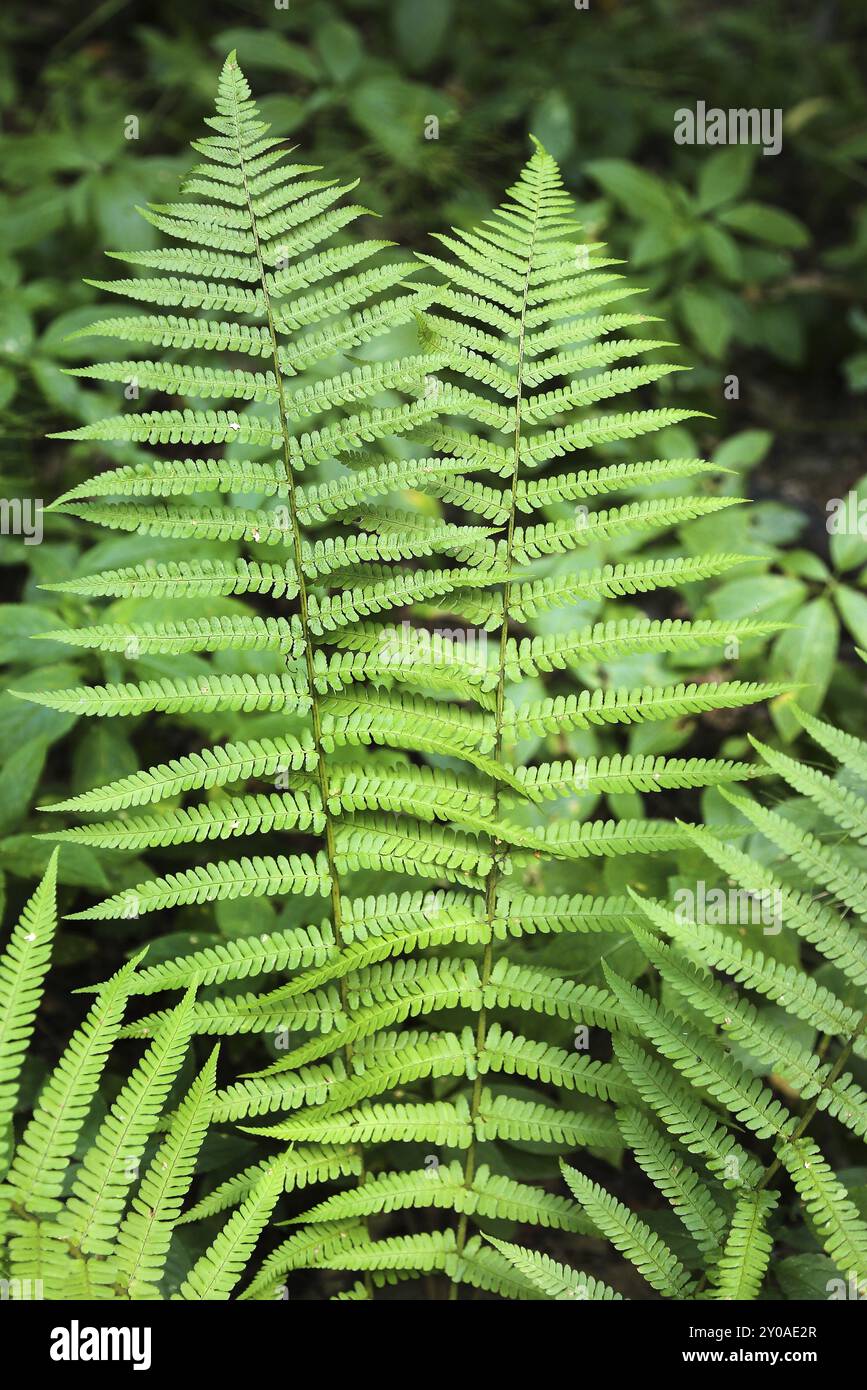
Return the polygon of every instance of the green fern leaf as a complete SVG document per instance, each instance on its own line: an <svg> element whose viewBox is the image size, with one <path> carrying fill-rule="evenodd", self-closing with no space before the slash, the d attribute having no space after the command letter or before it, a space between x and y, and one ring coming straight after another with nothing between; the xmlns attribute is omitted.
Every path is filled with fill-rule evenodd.
<svg viewBox="0 0 867 1390"><path fill-rule="evenodd" d="M623 1109L617 1116L622 1135L641 1167L667 1199L710 1265L714 1265L722 1253L726 1216L695 1171L639 1110Z"/></svg>
<svg viewBox="0 0 867 1390"><path fill-rule="evenodd" d="M140 955L122 967L104 986L82 1025L74 1034L39 1095L30 1120L16 1148L7 1180L14 1191L14 1198L27 1212L54 1213L60 1209L59 1199L70 1162L99 1084L109 1051L119 1031L129 989Z"/></svg>
<svg viewBox="0 0 867 1390"><path fill-rule="evenodd" d="M226 1301L242 1277L259 1236L268 1221L283 1187L283 1174L280 1161L276 1159L248 1197L231 1217L213 1242L198 1259L181 1285L177 1298L190 1301Z"/></svg>
<svg viewBox="0 0 867 1390"><path fill-rule="evenodd" d="M71 916L75 920L107 920L139 917L143 913L189 903L232 900L240 897L281 895L291 893L323 895L329 891L330 881L328 867L324 856L297 855L218 862L148 881L110 897L93 907Z"/></svg>
<svg viewBox="0 0 867 1390"><path fill-rule="evenodd" d="M842 1274L848 1278L854 1276L859 1285L867 1275L867 1225L861 1218L844 1185L835 1175L816 1144L809 1140L800 1138L790 1140L780 1146L778 1153L804 1204L826 1251Z"/></svg>
<svg viewBox="0 0 867 1390"><path fill-rule="evenodd" d="M689 1298L694 1292L695 1287L687 1272L661 1239L630 1210L583 1174L563 1163L562 1168L567 1184L592 1221L633 1264L652 1287L668 1297L679 1299Z"/></svg>
<svg viewBox="0 0 867 1390"><path fill-rule="evenodd" d="M717 1299L744 1301L755 1299L759 1294L772 1253L773 1239L766 1229L766 1221L778 1203L778 1194L765 1191L740 1197L736 1205L722 1255L715 1275L717 1283L714 1295Z"/></svg>
<svg viewBox="0 0 867 1390"><path fill-rule="evenodd" d="M487 1238L520 1274L539 1290L546 1299L558 1301L574 1300L585 1301L601 1301L622 1300L622 1296L600 1280L559 1263L543 1252L528 1250L514 1244L488 1236Z"/></svg>
<svg viewBox="0 0 867 1390"><path fill-rule="evenodd" d="M19 1092L21 1069L33 1031L35 1017L50 962L57 919L55 899L58 851L54 851L42 880L21 914L0 960L0 1181L6 1175L11 1157L11 1125Z"/></svg>
<svg viewBox="0 0 867 1390"><path fill-rule="evenodd" d="M704 1088L731 1110L735 1117L762 1138L786 1136L794 1128L794 1119L760 1082L753 1077L720 1046L659 1005L647 995L620 978L608 967L602 966L610 987L639 1028L693 1085Z"/></svg>
<svg viewBox="0 0 867 1390"><path fill-rule="evenodd" d="M167 1095L183 1060L190 1037L189 1014L193 996L189 993L185 1000L168 1016L145 1057L132 1073L100 1126L76 1176L63 1211L58 1218L58 1226L72 1245L86 1253L112 1255L119 1221L129 1188L137 1175L138 1165Z"/></svg>
<svg viewBox="0 0 867 1390"><path fill-rule="evenodd" d="M217 1057L216 1048L197 1077L172 1120L168 1133L145 1174L117 1235L115 1262L121 1273L123 1286L131 1298L159 1297L159 1288L172 1235L183 1201L192 1179L197 1155L205 1136L212 1108Z"/></svg>

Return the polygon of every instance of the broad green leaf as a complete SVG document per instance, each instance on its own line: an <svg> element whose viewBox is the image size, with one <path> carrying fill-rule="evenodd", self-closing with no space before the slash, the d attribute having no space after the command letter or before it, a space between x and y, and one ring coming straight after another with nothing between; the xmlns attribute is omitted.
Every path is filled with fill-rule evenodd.
<svg viewBox="0 0 867 1390"><path fill-rule="evenodd" d="M759 202L747 201L721 213L719 219L723 224L758 240L767 242L775 246L798 250L810 244L810 235L804 224L796 217L780 208Z"/></svg>

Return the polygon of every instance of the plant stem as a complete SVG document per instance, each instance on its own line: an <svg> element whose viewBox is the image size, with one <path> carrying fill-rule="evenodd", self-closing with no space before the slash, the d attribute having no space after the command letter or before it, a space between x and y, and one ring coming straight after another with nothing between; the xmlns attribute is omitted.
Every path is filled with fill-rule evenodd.
<svg viewBox="0 0 867 1390"><path fill-rule="evenodd" d="M861 1019L857 1028L848 1040L828 1074L822 1089L824 1089L836 1080L852 1053L855 1043L867 1027L867 1011ZM787 1143L792 1143L802 1138L819 1109L820 1090ZM761 1191L776 1173L782 1165L782 1159L776 1157L764 1174L757 1190Z"/></svg>

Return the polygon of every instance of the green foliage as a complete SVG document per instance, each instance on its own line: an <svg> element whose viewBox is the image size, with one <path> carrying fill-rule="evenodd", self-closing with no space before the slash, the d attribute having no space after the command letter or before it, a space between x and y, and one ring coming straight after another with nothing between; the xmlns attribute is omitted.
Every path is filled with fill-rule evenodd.
<svg viewBox="0 0 867 1390"><path fill-rule="evenodd" d="M75 646L145 658L231 651L276 662L258 673L211 673L22 695L56 710L99 716L283 711L303 719L309 742L292 751L294 785L272 795L225 793L186 808L163 805L180 791L215 789L274 767L272 745L220 746L206 756L154 768L60 805L93 813L146 801L153 813L57 832L68 843L131 853L239 836L305 832L322 837L319 852L205 861L126 888L76 915L85 920L123 919L197 903L318 894L330 900L331 959L307 955L303 931L223 952L216 971L191 959L168 968L171 985L237 980L296 961L303 971L287 986L257 995L229 995L143 1018L127 1032L153 1037L151 1063L120 1092L112 1125L95 1140L102 1159L70 1195L71 1240L108 1255L108 1219L126 1195L109 1177L120 1138L137 1149L165 1096L158 1083L190 1032L286 1036L285 1054L260 1076L217 1093L213 1117L226 1122L293 1108L259 1136L338 1148L418 1143L467 1151L462 1183L439 1189L440 1204L455 1212L454 1256L463 1261L472 1214L479 1154L500 1143L616 1149L620 1136L598 1102L632 1094L617 1069L499 1026L494 1015L504 1009L614 1027L614 996L494 953L495 924L514 937L509 885L534 856L566 861L672 850L689 844L685 831L661 821L555 819L537 827L519 818L563 772L563 764L537 763L531 778L513 771L516 740L618 722L636 724L748 703L775 689L738 683L608 690L515 703L511 683L595 662L713 648L732 636L722 625L677 621L614 621L531 639L511 636L511 591L531 559L586 545L594 533L630 534L715 510L719 498L650 501L578 514L577 522L519 526L519 510L533 518L553 495L593 498L705 468L701 461L542 475L536 488L525 475L574 450L658 431L695 412L671 409L592 414L596 402L653 383L672 368L643 366L576 378L556 392L534 392L524 373L540 367L551 344L601 343L610 323L574 315L605 307L629 292L595 248L581 249L572 208L553 160L539 147L496 216L474 232L441 238L452 258L420 257L440 278L434 285L393 294L394 275L336 278L329 242L364 209L339 202L348 189L298 178L308 167L283 165L232 54L221 75L213 135L198 142L197 203L166 205L152 221L193 246L186 267L224 314L259 317L259 326L155 316L100 321L88 331L181 348L271 356L269 383L241 383L258 413L144 411L65 433L72 439L165 443L259 445L278 450L267 475L245 460L218 485L286 498L281 512L163 504L165 495L197 495L214 470L207 460L143 462L76 487L56 509L147 535L266 540L285 547L297 588L298 614L100 625L68 634ZM474 652L471 633L350 621L313 631L329 586L354 589L372 558L398 579L392 601L406 604L406 559L452 557L461 586L477 574L501 600L500 637L493 657ZM229 1297L282 1189L282 1177L271 1169L234 1192L242 1205L181 1286L184 1298ZM422 877L432 887L410 906L403 940L394 919L370 950L345 882L361 872ZM485 528L370 504L409 479L423 492L430 464L436 497L447 474L452 506L495 516L500 525ZM425 352L390 369L346 371L339 365L347 350L416 316ZM128 361L111 372L180 395L225 394L232 384L218 365L190 371ZM382 754L354 769L333 754L369 743L471 764L475 781ZM748 774L734 764L685 759L672 770L675 781L704 784ZM351 450L345 481L308 487L299 505L297 474ZM426 452L398 474L375 448L414 431ZM425 1084L449 1077L450 1099L381 1100L397 1086ZM353 1247L360 1271L393 1268L389 1241ZM440 905L443 880L468 887L465 923ZM171 274L141 291L172 308L182 300L182 284ZM288 387L314 345L321 374L314 392ZM411 1242L403 1251L405 1272L429 1269L430 1252ZM477 1025L443 1035L435 1019L457 1008ZM310 517L341 522L340 534L309 537ZM557 1085L568 1105L537 1099L531 1085ZM488 475L483 502L467 481L465 464ZM301 280L310 288L302 315L286 287ZM230 269L256 291L225 292ZM399 406L377 404L385 389L408 395ZM475 379L493 384L505 404L478 393ZM389 1033L411 1019L434 1031ZM351 412L330 425L317 420L336 407ZM503 1076L531 1084L517 1094L499 1083ZM746 622L737 633L755 637L770 626ZM471 324L485 324L484 340L464 341ZM512 439L494 444L476 425ZM529 1220L546 1213L524 1198ZM623 339L618 357L643 348ZM105 593L124 581L103 575ZM438 954L462 942L465 954ZM350 259L370 259L360 243Z"/></svg>
<svg viewBox="0 0 867 1390"><path fill-rule="evenodd" d="M671 112L662 89L614 120L596 26L569 86L595 106L580 140L603 199L574 207L551 154L537 150L493 217L485 189L501 186L480 132L515 125L532 83L487 93L464 17L445 5L370 5L339 18L327 3L215 41L245 64L292 74L292 95L264 102L261 121L233 56L225 66L200 160L170 203L169 185L182 170L138 157L135 200L150 199L136 224L106 211L133 203L133 188L75 170L78 208L101 207L101 232L90 235L86 287L69 315L26 350L24 406L48 401L66 489L43 514L51 545L10 552L31 574L1 653L15 669L1 704L0 871L35 879L49 852L17 827L63 842L64 952L85 983L129 962L102 987L15 1149L9 1182L34 1213L8 1238L18 1270L47 1281L51 1297L266 1299L359 1277L339 1298L462 1289L515 1298L618 1298L620 1256L669 1298L791 1296L800 1251L847 1276L863 1270L863 753L849 713L839 730L815 716L854 691L842 641L861 641L862 542L832 534L829 562L794 548L804 516L787 501L741 508L737 496L772 437L751 428L713 450L720 378L745 351L791 364L846 351L830 341L823 311L852 285L801 293L798 268L819 218L773 206L774 162L669 146ZM575 63L561 16L516 58L527 75L539 65L531 121L581 190L570 102L556 76ZM18 1070L48 960L41 927L15 934L0 989L12 1004L0 1100L16 1106ZM699 875L775 896L788 931L779 940L725 922L685 921L670 899ZM212 83L198 37L146 39L181 136ZM597 1183L600 1163L630 1154L671 1210L640 1216ZM367 236L366 201L388 203L406 246L443 217L429 209L431 187L455 226L417 257ZM600 1237L611 1242L610 1285L524 1244L558 1232L555 1250ZM654 304L687 332L688 359L617 268L626 249ZM767 743L756 705L788 744L807 733L824 751L815 767ZM475 97L460 120L461 82L426 86L444 60L444 32ZM92 245L121 241L122 279L94 278ZM302 127L331 180L267 131ZM11 293L4 353L52 289L21 306ZM640 166L646 131L665 131L664 174ZM113 1076L110 1050L149 1040L139 1064ZM666 74L666 45L651 25L640 62ZM389 10L387 63L365 51ZM571 1155L566 1182L575 1200L540 1186ZM625 62L638 40L612 11ZM208 1037L225 1037L219 1090ZM48 877L31 909L35 923L54 887ZM793 109L793 139L817 118ZM420 142L436 111L443 142Z"/></svg>
<svg viewBox="0 0 867 1390"><path fill-rule="evenodd" d="M167 1257L182 1203L188 1191L213 1106L216 1050L167 1122L165 1136L138 1181L146 1149L166 1119L165 1106L189 1046L191 994L173 1011L95 1129L91 1125L93 1106L113 1044L118 1037L137 961L131 961L100 989L96 1001L43 1084L22 1134L13 1133L13 1115L19 1095L24 1051L30 1040L55 939L57 850L44 877L15 928L0 960L0 1063L3 1079L3 1181L0 1187L0 1262L10 1297L67 1300L166 1298Z"/></svg>
<svg viewBox="0 0 867 1390"><path fill-rule="evenodd" d="M861 1290L867 1269L867 1223L844 1183L807 1129L824 1114L863 1139L867 1098L853 1073L863 1052L867 1013L862 974L867 948L860 926L835 916L830 905L788 893L774 874L742 855L735 860L714 850L710 831L691 832L708 856L735 877L742 904L772 903L780 918L762 916L772 936L783 925L801 931L801 921L786 912L793 900L803 916L822 919L822 930L807 937L831 959L850 944L857 963L854 971L836 967L837 980L852 1005L832 995L802 968L745 948L738 938L753 917L727 907L716 927L703 921L704 910L636 897L646 921L631 930L660 982L663 1000L604 969L612 991L643 1041L639 1044L613 1034L614 1050L642 1105L617 1111L622 1138L690 1236L684 1268L657 1233L609 1193L578 1171L566 1167L565 1178L587 1217L663 1296L746 1301L773 1294L777 1279L785 1292L787 1260L771 1262L776 1246L798 1239L780 1222L781 1184L788 1174L800 1204L804 1226L799 1245L822 1246L834 1271ZM758 745L772 770L859 839L867 825L866 783L852 787L782 753ZM796 862L817 882L828 883L826 856L839 856L779 814L738 799L740 805L787 854L794 842ZM864 746L794 707L794 715L823 747L848 751L863 774ZM746 1154L730 1141L720 1148L721 1125L735 1123L771 1145L770 1157ZM845 905L851 877L840 877L830 893ZM699 1284L687 1286L689 1269L699 1276ZM786 1009L761 1004L768 995ZM531 1252L519 1252L529 1272ZM821 1047L813 1051L818 1032L825 1033Z"/></svg>

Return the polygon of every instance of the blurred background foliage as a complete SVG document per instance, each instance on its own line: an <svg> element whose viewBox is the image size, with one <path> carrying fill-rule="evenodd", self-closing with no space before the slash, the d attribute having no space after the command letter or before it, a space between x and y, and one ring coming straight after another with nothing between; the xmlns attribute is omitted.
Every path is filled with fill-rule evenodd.
<svg viewBox="0 0 867 1390"><path fill-rule="evenodd" d="M159 236L134 207L169 199L195 158L189 146L211 106L219 63L235 47L268 121L339 178L362 178L361 199L384 219L370 232L422 250L429 232L485 217L526 158L531 130L561 163L590 240L606 240L647 292L646 308L683 347L664 355L689 367L658 394L708 415L653 441L656 455L711 457L729 472L710 486L756 499L641 545L652 554L718 549L754 557L742 571L677 595L674 616L773 617L794 625L766 646L758 642L717 664L714 673L745 679L782 676L803 683L800 703L863 735L867 732L862 680L852 662L854 645L867 647L867 540L827 534L826 502L861 486L867 383L867 16L861 0L779 0L719 4L698 0L594 0L582 11L569 0L287 0L228 4L213 0L107 0L88 9L62 2L34 8L15 0L0 17L0 171L0 412L3 418L2 497L50 499L97 468L95 453L44 439L47 433L122 410L119 387L79 384L63 367L115 351L99 340L67 339L102 313L91 280L123 273L101 251L150 247ZM29 837L46 822L35 807L239 731L238 717L82 722L2 693L0 697L0 877L17 903L48 858L49 844ZM79 573L179 554L181 543L92 533L73 517L44 517L47 545L0 537L5 602L0 610L2 688L41 688L160 674L158 658L94 657L33 636L93 618L95 605L39 587ZM628 746L633 751L751 754L746 732L792 742L798 729L781 700L775 707L691 724L637 726ZM709 106L781 108L783 151L675 144L674 112L702 100ZM173 933L152 944L150 961L196 943L201 932L256 932L301 921L303 905L260 902L178 912ZM60 871L69 910L149 876L131 857L65 846ZM67 930L59 941L70 984L104 978L148 928L132 922L114 924L111 938ZM644 684L691 678L719 656L696 653L690 662L655 657L574 673L581 684ZM628 859L553 869L546 891L621 891L638 866ZM613 563L638 546L632 537L550 565ZM579 797L572 814L643 815L638 795L600 806ZM573 737L557 755L576 756L622 748L606 733ZM644 862L642 886L654 892L690 866ZM266 735L285 719L241 716L246 737ZM701 806L709 821L732 817L711 792ZM135 458L134 451L102 446L103 461ZM138 603L136 621L158 621L167 614ZM552 960L593 978L594 960L560 962ZM200 669L200 657L174 658L171 669ZM785 933L763 949L798 951ZM237 669L237 653L213 658L221 670ZM587 606L587 621L612 615L603 605ZM240 611L236 600L217 600L214 611ZM172 866L170 851L154 857L161 872Z"/></svg>

